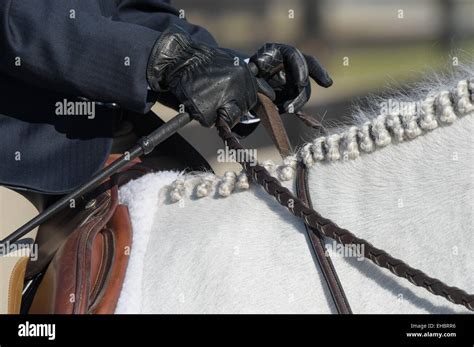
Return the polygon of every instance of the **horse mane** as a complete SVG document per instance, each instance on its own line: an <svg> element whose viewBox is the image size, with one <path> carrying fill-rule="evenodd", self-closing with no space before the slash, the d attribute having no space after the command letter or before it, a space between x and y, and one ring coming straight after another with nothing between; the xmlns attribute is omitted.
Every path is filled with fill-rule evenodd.
<svg viewBox="0 0 474 347"><path fill-rule="evenodd" d="M305 144L279 164L268 161L261 163L267 170L274 174L282 181L288 181L294 178L297 165L301 160L308 168L318 163L353 160L389 145L409 141L426 134L440 127L448 126L461 117L474 114L474 66L464 66L451 73L434 75L407 91L399 91L389 96L375 97L369 98L368 107L355 107L352 117L353 125L333 129L324 136L316 136L312 141ZM222 178L210 173L193 173L180 176L169 188L171 201L176 202L182 199L187 189L192 189L196 198L207 196L214 190L217 196L225 197L236 191L249 189L249 183L245 173L227 172Z"/></svg>
<svg viewBox="0 0 474 347"><path fill-rule="evenodd" d="M311 166L316 162L345 160L358 158L361 153L369 153L393 143L398 143L415 138L441 126L445 126L474 111L473 97L474 91L474 77L460 79L460 72L449 75L435 75L408 91L401 91L389 97L373 97L369 99L369 106L365 108L356 107L353 116L355 125L331 131L329 135L316 137L313 141L302 146L298 153L299 158L304 161L306 165ZM474 76L474 68L461 68L463 76Z"/></svg>

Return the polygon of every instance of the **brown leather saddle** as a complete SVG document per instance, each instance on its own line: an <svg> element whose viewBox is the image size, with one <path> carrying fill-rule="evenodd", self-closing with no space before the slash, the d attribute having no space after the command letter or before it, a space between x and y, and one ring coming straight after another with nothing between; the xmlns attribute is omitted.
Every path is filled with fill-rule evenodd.
<svg viewBox="0 0 474 347"><path fill-rule="evenodd" d="M38 256L36 261L29 260L25 276L27 283L23 297L23 307L21 311L36 314L60 314L113 313L119 297L127 266L132 243L132 230L127 207L118 202L118 190L121 185L150 171L138 161L132 161L126 169L114 175L90 193L80 199L40 226L37 234ZM115 158L111 157L108 162Z"/></svg>

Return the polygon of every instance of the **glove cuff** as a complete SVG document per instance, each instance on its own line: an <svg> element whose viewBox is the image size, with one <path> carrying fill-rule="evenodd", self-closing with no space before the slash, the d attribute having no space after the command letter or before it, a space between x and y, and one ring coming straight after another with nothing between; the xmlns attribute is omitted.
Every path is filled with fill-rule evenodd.
<svg viewBox="0 0 474 347"><path fill-rule="evenodd" d="M174 25L163 32L154 45L148 61L147 70L147 80L152 90L159 92L168 90L165 86L166 77L170 69L178 63L178 61L182 59L183 53L190 44L191 40L189 35L178 27Z"/></svg>
<svg viewBox="0 0 474 347"><path fill-rule="evenodd" d="M151 89L157 92L168 91L172 85L177 72L205 62L208 62L212 56L212 52L204 46L196 44L188 33L176 25L172 25L166 30L162 34L153 47L148 63L147 70L147 79Z"/></svg>

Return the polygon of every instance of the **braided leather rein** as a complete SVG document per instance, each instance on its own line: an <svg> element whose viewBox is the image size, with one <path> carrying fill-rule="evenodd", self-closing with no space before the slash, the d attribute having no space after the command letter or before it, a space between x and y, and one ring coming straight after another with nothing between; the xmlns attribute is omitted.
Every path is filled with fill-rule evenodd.
<svg viewBox="0 0 474 347"><path fill-rule="evenodd" d="M262 166L258 164L253 164L249 161L239 161L249 176L260 185L283 206L287 208L292 214L302 219L306 225L316 230L319 230L321 234L335 240L343 245L361 245L364 253L364 257L369 259L378 266L387 269L395 275L406 279L416 286L423 287L433 294L444 297L449 301L455 304L463 305L469 310L474 311L474 295L467 293L461 289L456 287L450 286L435 278L430 277L423 272L410 266L401 260L393 257L383 250L375 247L367 241L358 237L349 231L338 226L332 221L323 217L317 212L309 207L294 195L286 188ZM219 118L216 124L219 135L230 149L237 150L244 150L244 148L233 134L226 122Z"/></svg>

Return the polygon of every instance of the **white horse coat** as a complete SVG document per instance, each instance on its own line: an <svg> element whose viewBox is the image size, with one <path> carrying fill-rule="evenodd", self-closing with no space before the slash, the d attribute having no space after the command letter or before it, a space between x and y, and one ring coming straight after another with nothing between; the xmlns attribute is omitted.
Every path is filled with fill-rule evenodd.
<svg viewBox="0 0 474 347"><path fill-rule="evenodd" d="M474 210L474 107L472 97L473 82L464 80L462 84L445 81L425 92L422 114L391 117L369 117L369 123L343 130L335 135L318 138L305 148L310 150L309 187L314 209L355 234L430 275L470 293L474 293L474 238L473 234ZM336 313L335 308L321 272L315 263L302 221L290 214L260 187L252 183L249 190L237 191L226 198L219 197L215 186L208 197L196 198L195 187L202 179L197 176L187 177L182 200L177 203L170 202L169 185L179 176L178 172L158 172L131 182L120 190L121 200L129 206L134 232L132 251L125 281L116 313ZM336 269L354 313L452 313L469 311L391 274L356 254L341 256L339 248L328 238L327 245ZM284 184L294 191L294 180ZM371 138L363 138L368 125ZM377 150L373 151L367 143L371 140ZM393 119L401 119L399 126L393 124ZM317 151L322 144L324 154ZM349 139L353 135L356 147Z"/></svg>

